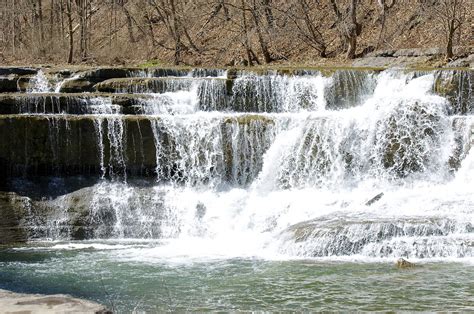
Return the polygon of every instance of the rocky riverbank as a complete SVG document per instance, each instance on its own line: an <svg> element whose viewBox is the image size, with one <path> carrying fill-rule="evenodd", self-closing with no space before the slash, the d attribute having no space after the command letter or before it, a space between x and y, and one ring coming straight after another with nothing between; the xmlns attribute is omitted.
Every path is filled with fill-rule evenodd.
<svg viewBox="0 0 474 314"><path fill-rule="evenodd" d="M43 313L99 313L103 314L108 313L112 313L104 306L97 303L72 297L67 295L52 295L30 294L16 293L5 290L0 290L0 308L2 313Z"/></svg>

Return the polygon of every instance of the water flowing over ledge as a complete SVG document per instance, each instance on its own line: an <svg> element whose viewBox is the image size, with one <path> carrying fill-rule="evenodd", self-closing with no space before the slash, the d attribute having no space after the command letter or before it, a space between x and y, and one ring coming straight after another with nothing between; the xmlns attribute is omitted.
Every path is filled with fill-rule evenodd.
<svg viewBox="0 0 474 314"><path fill-rule="evenodd" d="M157 245L132 247L140 256L154 258L190 257L333 258L385 259L403 256L420 260L453 259L471 262L474 256L474 197L471 190L474 167L473 71L338 70L328 74L317 70L288 73L211 70L175 70L101 69L75 73L49 73L40 71L18 77L16 90L4 88L0 98L0 185L3 190L0 206L9 215L5 227L14 238L35 240L132 239L136 241L159 241Z"/></svg>

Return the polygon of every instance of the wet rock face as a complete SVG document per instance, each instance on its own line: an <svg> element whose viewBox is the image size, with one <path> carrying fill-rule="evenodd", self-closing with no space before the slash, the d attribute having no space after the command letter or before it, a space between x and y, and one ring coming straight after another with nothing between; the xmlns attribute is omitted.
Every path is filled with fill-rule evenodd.
<svg viewBox="0 0 474 314"><path fill-rule="evenodd" d="M167 218L173 220L173 213L166 209L164 192L152 187L132 187L121 184L113 185L100 183L49 199L20 196L14 192L0 194L0 213L5 217L0 224L1 244L10 244L35 239L63 239L80 240L96 238L157 238L176 235L180 230L172 230L165 226Z"/></svg>
<svg viewBox="0 0 474 314"><path fill-rule="evenodd" d="M194 127L168 120L138 116L124 116L114 115L105 117L84 115L66 117L62 115L0 115L0 160L4 161L0 166L0 171L5 177L60 176L87 175L125 178L128 175L136 176L155 177L161 182L176 182L201 183L213 180L228 180L248 184L254 179L261 168L263 155L269 144L267 137L272 133L273 120L260 115L244 115L235 117L222 117L212 122L213 129L207 129L206 133L199 132L200 127L210 128L204 121L196 121ZM246 138L249 134L257 145L248 146ZM186 140L193 142L193 151L183 144ZM212 154L208 154L208 149L213 150Z"/></svg>
<svg viewBox="0 0 474 314"><path fill-rule="evenodd" d="M81 76L82 77L86 78L91 81L97 83L108 79L117 78L124 78L130 76L134 72L140 70L136 68L99 68L84 72Z"/></svg>
<svg viewBox="0 0 474 314"><path fill-rule="evenodd" d="M66 174L95 172L97 165L97 157L93 121L89 119L78 119L66 120L37 116L2 116L0 120L0 159L7 161L2 166L2 173L14 175L31 174L38 175L57 172ZM15 143L21 143L18 147Z"/></svg>
<svg viewBox="0 0 474 314"><path fill-rule="evenodd" d="M407 218L396 220L391 219L383 220L356 220L348 218L330 219L321 216L321 218L297 224L290 227L283 233L287 235L287 240L292 249L291 253L296 255L320 257L329 256L344 256L358 254L369 256L393 257L410 255L417 258L434 257L444 254L440 249L444 245L452 245L450 235L460 232L471 232L472 225L465 222L463 226L454 220L445 218ZM460 256L470 255L470 244L454 239Z"/></svg>
<svg viewBox="0 0 474 314"><path fill-rule="evenodd" d="M146 101L151 98L145 95L121 94L87 93L70 93L66 94L58 93L22 94L16 93L8 93L4 94L0 94L0 114L5 115L9 115L26 113L33 114L83 114L110 113L137 114L143 111L146 106Z"/></svg>
<svg viewBox="0 0 474 314"><path fill-rule="evenodd" d="M0 171L4 176L53 175L97 175L101 173L103 167L114 167L116 171L125 171L124 167L131 173L144 174L153 172L156 167L154 138L149 119L131 118L123 119L119 117L110 119L96 118L88 116L78 116L65 119L61 116L35 116L15 115L0 117L0 160L4 161L1 166Z"/></svg>
<svg viewBox="0 0 474 314"><path fill-rule="evenodd" d="M62 85L59 91L63 93L74 93L87 92L92 91L92 86L93 88L94 83L85 78L79 78L77 79L73 79L65 81Z"/></svg>
<svg viewBox="0 0 474 314"><path fill-rule="evenodd" d="M28 209L28 199L19 196L14 193L4 192L0 192L0 214L2 218L0 220L0 245L9 244L19 242L25 242L27 239L27 232L21 225L22 220L26 217Z"/></svg>
<svg viewBox="0 0 474 314"><path fill-rule="evenodd" d="M33 75L37 73L38 71L38 69L22 67L0 67L0 76L17 75Z"/></svg>
<svg viewBox="0 0 474 314"><path fill-rule="evenodd" d="M190 88L193 81L188 78L171 79L164 77L166 78L120 78L110 79L97 84L93 87L100 92L118 93L123 92L130 93L135 92L158 93L171 92Z"/></svg>
<svg viewBox="0 0 474 314"><path fill-rule="evenodd" d="M450 71L446 70L437 72L434 87L434 92L442 96L447 98L450 104L450 110L452 114L463 115L474 113L474 71Z"/></svg>
<svg viewBox="0 0 474 314"><path fill-rule="evenodd" d="M132 72L137 69L119 68L99 68L97 69L89 70L77 73L76 78L72 78L64 82L60 88L60 92L67 93L90 92L94 90L93 87L96 84L112 78L125 78L131 75Z"/></svg>
<svg viewBox="0 0 474 314"><path fill-rule="evenodd" d="M35 75L38 71L38 69L17 67L0 67L0 93L15 92L19 91L24 90L31 76Z"/></svg>
<svg viewBox="0 0 474 314"><path fill-rule="evenodd" d="M14 92L18 91L18 77L14 75L11 75L7 77L0 77L0 93L10 92Z"/></svg>

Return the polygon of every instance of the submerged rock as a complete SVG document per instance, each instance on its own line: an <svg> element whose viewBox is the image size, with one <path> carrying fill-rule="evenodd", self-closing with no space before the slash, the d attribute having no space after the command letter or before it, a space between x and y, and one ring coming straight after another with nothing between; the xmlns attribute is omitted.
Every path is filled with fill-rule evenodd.
<svg viewBox="0 0 474 314"><path fill-rule="evenodd" d="M383 192L376 195L376 196L371 199L364 205L369 206L370 206L381 199L383 197L384 193Z"/></svg>
<svg viewBox="0 0 474 314"><path fill-rule="evenodd" d="M397 268L410 268L415 267L415 264L407 261L407 260L401 258L397 260L396 264Z"/></svg>

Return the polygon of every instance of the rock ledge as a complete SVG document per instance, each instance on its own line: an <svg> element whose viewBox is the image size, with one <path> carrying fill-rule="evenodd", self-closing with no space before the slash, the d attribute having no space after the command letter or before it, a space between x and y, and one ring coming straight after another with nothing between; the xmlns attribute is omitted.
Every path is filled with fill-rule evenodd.
<svg viewBox="0 0 474 314"><path fill-rule="evenodd" d="M24 294L16 293L0 289L0 306L1 312L8 313L111 313L106 307L97 303L85 300L75 298L65 295L50 295L28 294Z"/></svg>

